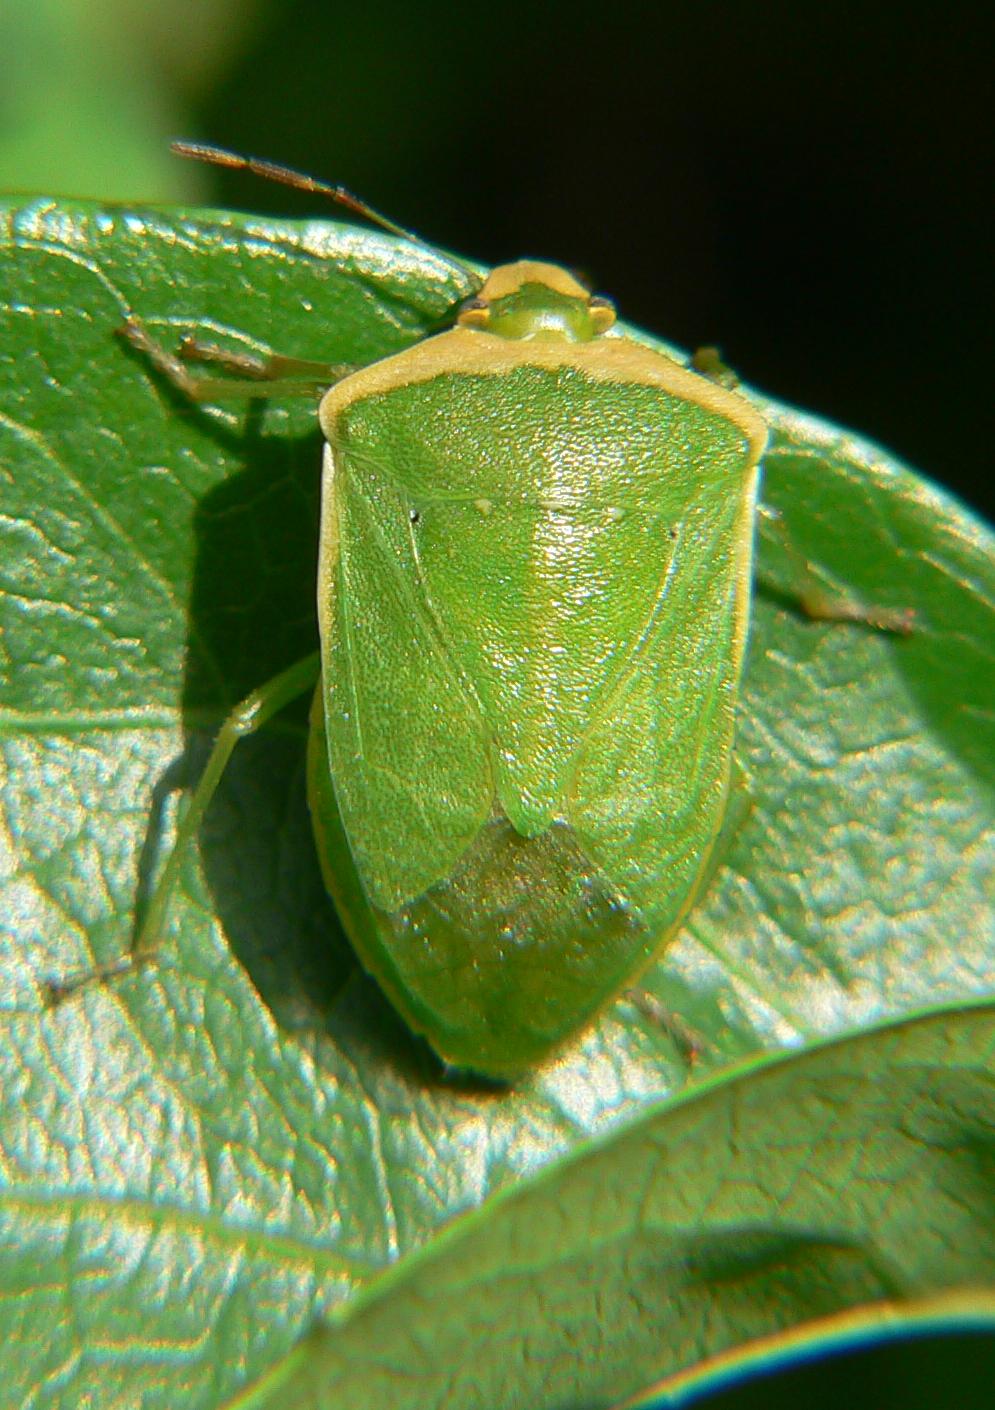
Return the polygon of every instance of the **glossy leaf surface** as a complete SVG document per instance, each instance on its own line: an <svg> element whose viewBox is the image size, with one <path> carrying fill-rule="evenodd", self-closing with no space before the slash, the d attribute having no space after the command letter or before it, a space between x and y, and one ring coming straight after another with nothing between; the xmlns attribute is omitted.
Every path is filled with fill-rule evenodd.
<svg viewBox="0 0 995 1410"><path fill-rule="evenodd" d="M926 1018L840 1042L772 1065L757 1064L654 1112L456 1225L427 1250L373 1283L352 1306L319 1328L258 1386L259 1404L292 1404L296 1410L344 1410L388 1402L395 1410L449 1404L472 1410L604 1405L637 1386L649 1365L666 1374L745 1343L856 1305L892 1304L949 1288L995 1281L994 1009L986 1007Z"/></svg>
<svg viewBox="0 0 995 1410"><path fill-rule="evenodd" d="M237 754L188 868L160 967L47 1013L42 982L120 954L175 821L176 789L188 783L223 712L253 686L313 648L319 442L312 408L278 404L252 411L191 407L154 380L113 334L130 310L168 339L185 332L310 357L359 363L408 345L432 327L448 305L446 268L362 231L35 202L7 212L0 251L0 1168L4 1230L2 1332L25 1348L0 1389L0 1404L215 1405L278 1362L322 1308L344 1307L378 1269L429 1244L445 1221L546 1165L591 1133L617 1126L689 1079L671 1036L627 1001L509 1095L452 1085L356 968L324 897L303 798L304 715L291 716ZM645 976L649 992L684 1018L704 1041L698 1076L725 1062L992 988L995 563L989 532L878 451L812 419L769 406L775 427L764 487L808 555L840 583L887 607L917 610L912 638L808 622L778 590L758 592L739 732L752 798L705 898L667 957ZM762 533L760 560L766 579L785 588L791 573L776 534Z"/></svg>

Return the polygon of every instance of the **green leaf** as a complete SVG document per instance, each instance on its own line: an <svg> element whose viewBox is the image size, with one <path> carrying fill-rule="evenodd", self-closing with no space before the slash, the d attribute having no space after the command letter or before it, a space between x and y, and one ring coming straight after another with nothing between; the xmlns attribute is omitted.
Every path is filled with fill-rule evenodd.
<svg viewBox="0 0 995 1410"><path fill-rule="evenodd" d="M181 334L330 361L363 362L404 347L435 326L452 299L451 272L430 254L352 228L39 202L8 209L0 225L0 1163L5 1250L0 1330L23 1348L0 1388L0 1405L212 1406L277 1363L321 1310L349 1307L376 1271L433 1245L443 1224L542 1166L557 1181L556 1159L588 1135L618 1126L690 1078L670 1035L626 1000L512 1093L451 1082L356 968L321 888L304 800L301 713L239 748L187 869L160 965L47 1011L44 981L119 956L174 828L177 791L197 774L210 733L237 698L313 647L319 437L308 405L229 410L185 404L114 336L129 311L169 342ZM993 987L995 545L985 528L880 452L830 427L764 402L773 420L766 493L828 582L918 617L910 638L804 620L782 592L758 592L739 736L752 800L704 900L645 985L703 1040L696 1076L722 1072L722 1064ZM778 536L762 532L761 574L783 588L786 568ZM767 1154L745 1179L762 1190Z"/></svg>
<svg viewBox="0 0 995 1410"><path fill-rule="evenodd" d="M300 1410L343 1410L388 1404L395 1410L452 1404L467 1410L604 1406L648 1381L777 1331L860 1304L894 1304L927 1293L995 1278L995 1004L906 1022L775 1062L756 1063L647 1115L460 1222L426 1249L388 1272L302 1342L238 1406L278 1404Z"/></svg>

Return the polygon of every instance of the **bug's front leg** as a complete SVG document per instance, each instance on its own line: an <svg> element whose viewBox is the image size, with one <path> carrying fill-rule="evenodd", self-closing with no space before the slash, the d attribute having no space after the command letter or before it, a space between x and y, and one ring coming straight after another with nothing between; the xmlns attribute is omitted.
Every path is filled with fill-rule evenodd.
<svg viewBox="0 0 995 1410"><path fill-rule="evenodd" d="M171 352L156 340L140 320L129 318L117 331L121 338L145 357L152 366L186 397L197 403L241 399L318 395L353 370L349 365L325 363L273 354L265 356L231 350L189 336L183 339L176 353ZM222 377L196 376L187 365L191 362L208 363L234 375Z"/></svg>
<svg viewBox="0 0 995 1410"><path fill-rule="evenodd" d="M235 351L188 334L180 343L177 356L185 362L210 363L222 367L227 371L255 381L272 383L290 379L307 382L322 390L358 369L352 364L337 364L276 354L263 355Z"/></svg>

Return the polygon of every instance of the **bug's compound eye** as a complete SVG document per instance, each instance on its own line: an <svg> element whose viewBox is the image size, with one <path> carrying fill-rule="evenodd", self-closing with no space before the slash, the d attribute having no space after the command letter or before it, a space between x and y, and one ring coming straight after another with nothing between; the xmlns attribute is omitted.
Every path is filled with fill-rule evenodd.
<svg viewBox="0 0 995 1410"><path fill-rule="evenodd" d="M467 299L462 305L457 320L460 325L472 327L483 327L487 325L490 315L491 309L489 301L478 296Z"/></svg>
<svg viewBox="0 0 995 1410"><path fill-rule="evenodd" d="M601 296L595 295L588 299L588 308L595 333L602 333L612 326L616 319L615 307L611 301Z"/></svg>

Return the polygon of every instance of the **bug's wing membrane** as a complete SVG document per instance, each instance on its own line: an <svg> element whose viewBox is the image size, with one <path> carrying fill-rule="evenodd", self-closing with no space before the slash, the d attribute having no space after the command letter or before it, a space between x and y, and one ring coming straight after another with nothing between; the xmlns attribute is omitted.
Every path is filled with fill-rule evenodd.
<svg viewBox="0 0 995 1410"><path fill-rule="evenodd" d="M567 813L590 855L625 893L640 898L642 912L657 940L667 937L689 907L719 831L728 792L737 692L745 645L756 472L744 495L714 501L714 514L699 519L693 541L676 545L682 568L667 611L643 643L585 741Z"/></svg>
<svg viewBox="0 0 995 1410"><path fill-rule="evenodd" d="M355 864L372 903L392 912L449 873L490 813L493 794L487 738L476 704L441 645L425 606L409 586L414 579L403 529L409 518L389 480L371 487L367 478L337 464L326 446L323 491L324 528L319 576L319 610L323 648L323 696L331 777Z"/></svg>

